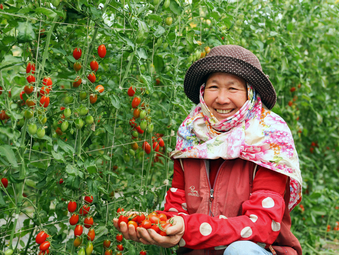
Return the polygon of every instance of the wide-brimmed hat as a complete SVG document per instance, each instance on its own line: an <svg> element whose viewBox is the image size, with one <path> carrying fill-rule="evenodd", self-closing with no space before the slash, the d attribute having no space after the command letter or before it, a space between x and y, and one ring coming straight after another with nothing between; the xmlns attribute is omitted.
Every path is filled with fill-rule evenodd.
<svg viewBox="0 0 339 255"><path fill-rule="evenodd" d="M258 58L250 51L240 46L234 45L223 45L212 48L208 55L192 64L186 73L184 81L184 90L188 98L196 104L200 103L199 96L199 88L206 79L207 75L217 72L221 72L230 73L239 76L252 85L259 94L263 103L268 109L272 109L276 102L277 96L274 88L268 77L262 72L262 68Z"/></svg>

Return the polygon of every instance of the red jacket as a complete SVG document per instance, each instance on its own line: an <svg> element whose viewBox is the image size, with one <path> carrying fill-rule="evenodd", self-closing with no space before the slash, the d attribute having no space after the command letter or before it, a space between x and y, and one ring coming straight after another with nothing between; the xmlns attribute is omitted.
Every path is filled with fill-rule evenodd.
<svg viewBox="0 0 339 255"><path fill-rule="evenodd" d="M183 217L185 224L185 232L179 244L180 248L178 253L193 254L222 254L227 245L233 242L241 240L250 240L266 248L272 244L291 248L288 254L302 254L301 247L295 236L290 232L291 220L287 206L289 199L289 183L286 176L273 172L264 168L260 169L260 175L254 172L255 164L241 159L237 159L224 161L216 171L214 183L210 183L209 165L210 161L197 159L181 159L183 166L184 189L172 187L166 194L165 212L170 216L179 215ZM276 185L282 187L282 192L276 192ZM262 183L262 176L272 175ZM172 184L177 181L174 177ZM268 179L273 183L267 183ZM279 251L281 248L276 247Z"/></svg>

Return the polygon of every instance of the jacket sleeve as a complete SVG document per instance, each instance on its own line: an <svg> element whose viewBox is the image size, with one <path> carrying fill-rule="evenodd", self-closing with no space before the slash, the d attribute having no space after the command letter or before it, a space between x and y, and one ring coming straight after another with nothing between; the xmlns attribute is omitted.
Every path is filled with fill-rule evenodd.
<svg viewBox="0 0 339 255"><path fill-rule="evenodd" d="M280 226L285 208L285 203L283 197L287 178L264 168L258 170L253 187L253 192L248 200L243 203L242 208L242 215L240 216L229 218L223 215L213 217L203 214L195 214L189 215L187 214L185 194L184 190L172 187L167 193L164 212L170 217L178 215L183 217L185 224L185 232L178 246L194 249L221 249L235 241L244 240L250 240L254 242L269 245L273 243L279 234L280 230ZM272 188L267 189L267 183L275 183Z"/></svg>

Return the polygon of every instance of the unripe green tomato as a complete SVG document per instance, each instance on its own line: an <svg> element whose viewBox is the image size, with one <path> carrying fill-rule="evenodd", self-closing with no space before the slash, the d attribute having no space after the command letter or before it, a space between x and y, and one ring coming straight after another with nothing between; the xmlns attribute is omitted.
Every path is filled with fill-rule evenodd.
<svg viewBox="0 0 339 255"><path fill-rule="evenodd" d="M159 47L161 46L163 40L161 39L163 38L159 38L157 41L156 46Z"/></svg>
<svg viewBox="0 0 339 255"><path fill-rule="evenodd" d="M172 17L167 17L165 20L166 25L170 26L171 25L173 21Z"/></svg>
<svg viewBox="0 0 339 255"><path fill-rule="evenodd" d="M130 160L130 156L127 154L125 154L123 158L126 163L128 163Z"/></svg>
<svg viewBox="0 0 339 255"><path fill-rule="evenodd" d="M85 120L85 121L87 124L91 124L95 121L94 120L93 116L89 115L88 115Z"/></svg>
<svg viewBox="0 0 339 255"><path fill-rule="evenodd" d="M23 126L25 121L24 120L23 118L18 121L18 126Z"/></svg>
<svg viewBox="0 0 339 255"><path fill-rule="evenodd" d="M144 110L143 109L140 113L139 117L141 118L139 119L144 119L146 116L146 111Z"/></svg>
<svg viewBox="0 0 339 255"><path fill-rule="evenodd" d="M198 49L195 53L195 59L200 59L201 55L201 53Z"/></svg>
<svg viewBox="0 0 339 255"><path fill-rule="evenodd" d="M72 113L70 108L68 107L64 109L64 113L63 113L65 117L65 118L69 118L71 116L71 112Z"/></svg>
<svg viewBox="0 0 339 255"><path fill-rule="evenodd" d="M69 123L66 119L61 125L61 129L63 132L67 130L69 126Z"/></svg>
<svg viewBox="0 0 339 255"><path fill-rule="evenodd" d="M47 117L42 115L39 115L38 117L39 123L43 125L44 124L47 122Z"/></svg>
<svg viewBox="0 0 339 255"><path fill-rule="evenodd" d="M129 150L130 155L134 157L135 155L135 151L132 149Z"/></svg>
<svg viewBox="0 0 339 255"><path fill-rule="evenodd" d="M37 127L35 123L31 123L30 125L29 123L28 130L31 135L32 135L36 134L37 130Z"/></svg>
<svg viewBox="0 0 339 255"><path fill-rule="evenodd" d="M86 99L87 95L88 94L84 91L81 91L80 94L80 99L82 100Z"/></svg>
<svg viewBox="0 0 339 255"><path fill-rule="evenodd" d="M57 138L58 136L54 131L52 135L53 138Z"/></svg>
<svg viewBox="0 0 339 255"><path fill-rule="evenodd" d="M193 60L193 56L191 54L188 58L188 62L191 63Z"/></svg>
<svg viewBox="0 0 339 255"><path fill-rule="evenodd" d="M32 118L33 116L33 111L31 110L26 110L24 113L25 118L28 119Z"/></svg>
<svg viewBox="0 0 339 255"><path fill-rule="evenodd" d="M84 123L85 122L81 119L79 118L75 120L75 124L76 128L81 129L83 127Z"/></svg>
<svg viewBox="0 0 339 255"><path fill-rule="evenodd" d="M89 111L90 110L86 107L81 107L79 111L79 114L82 116L87 115Z"/></svg>
<svg viewBox="0 0 339 255"><path fill-rule="evenodd" d="M58 7L60 3L60 0L52 0L52 4L54 7Z"/></svg>
<svg viewBox="0 0 339 255"><path fill-rule="evenodd" d="M73 97L71 96L66 96L64 99L65 104L69 104L73 102Z"/></svg>
<svg viewBox="0 0 339 255"><path fill-rule="evenodd" d="M78 255L87 255L85 253L85 249L83 248L81 248L78 253Z"/></svg>
<svg viewBox="0 0 339 255"><path fill-rule="evenodd" d="M72 127L70 130L70 134L73 135L74 133L74 129Z"/></svg>
<svg viewBox="0 0 339 255"><path fill-rule="evenodd" d="M144 40L144 36L143 32L138 32L136 40L137 43L142 43Z"/></svg>
<svg viewBox="0 0 339 255"><path fill-rule="evenodd" d="M43 128L39 128L37 131L37 135L39 139L40 137L40 139L44 137L45 135L45 129Z"/></svg>
<svg viewBox="0 0 339 255"><path fill-rule="evenodd" d="M147 130L148 133L152 133L154 129L154 127L153 123L152 123L148 125Z"/></svg>
<svg viewBox="0 0 339 255"><path fill-rule="evenodd" d="M12 249L8 249L5 251L5 255L12 255L14 251Z"/></svg>
<svg viewBox="0 0 339 255"><path fill-rule="evenodd" d="M168 8L170 4L170 0L165 0L164 5L163 4L164 8Z"/></svg>
<svg viewBox="0 0 339 255"><path fill-rule="evenodd" d="M58 122L59 121L55 120L53 122L53 127L56 128L57 128L58 124Z"/></svg>
<svg viewBox="0 0 339 255"><path fill-rule="evenodd" d="M166 49L168 47L168 43L167 42L163 44L163 49Z"/></svg>
<svg viewBox="0 0 339 255"><path fill-rule="evenodd" d="M90 240L87 244L86 249L86 255L91 255L93 250L93 245L91 241Z"/></svg>
<svg viewBox="0 0 339 255"><path fill-rule="evenodd" d="M159 4L159 0L153 0L153 4L155 5Z"/></svg>
<svg viewBox="0 0 339 255"><path fill-rule="evenodd" d="M147 126L147 122L148 121L145 120L141 121L140 126L140 127L142 130L146 130Z"/></svg>
<svg viewBox="0 0 339 255"><path fill-rule="evenodd" d="M136 138L138 137L138 133L135 129L132 133L132 136Z"/></svg>

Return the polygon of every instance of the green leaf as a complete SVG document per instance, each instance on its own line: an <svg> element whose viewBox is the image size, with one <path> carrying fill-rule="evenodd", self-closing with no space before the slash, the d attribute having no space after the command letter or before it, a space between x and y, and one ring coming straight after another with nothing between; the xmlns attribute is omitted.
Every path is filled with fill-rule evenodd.
<svg viewBox="0 0 339 255"><path fill-rule="evenodd" d="M13 128L5 127L0 127L0 133L1 133L5 135L10 139L13 140L17 140L20 136L20 132L16 130L11 129Z"/></svg>
<svg viewBox="0 0 339 255"><path fill-rule="evenodd" d="M35 12L38 14L40 13L45 15L50 18L55 18L57 16L57 12L56 14L53 10L42 7L37 7L39 8L35 8Z"/></svg>
<svg viewBox="0 0 339 255"><path fill-rule="evenodd" d="M67 165L65 170L66 170L67 173L72 176L80 176L78 177L83 178L83 174L79 169L72 165Z"/></svg>
<svg viewBox="0 0 339 255"><path fill-rule="evenodd" d="M43 189L41 188L45 187L46 183L46 179L47 177L46 176L36 184L36 188L39 189Z"/></svg>
<svg viewBox="0 0 339 255"><path fill-rule="evenodd" d="M147 55L146 51L142 48L138 48L137 51L137 53L140 59L147 59Z"/></svg>
<svg viewBox="0 0 339 255"><path fill-rule="evenodd" d="M121 108L120 107L120 101L115 95L111 95L110 100L111 98L111 102L114 108L115 107L117 109Z"/></svg>
<svg viewBox="0 0 339 255"><path fill-rule="evenodd" d="M154 33L155 38L156 37L160 37L161 35L165 33L165 28L159 25L158 25L155 32Z"/></svg>
<svg viewBox="0 0 339 255"><path fill-rule="evenodd" d="M182 9L183 11L182 7L179 6L176 1L172 0L170 3L170 6L169 7L173 13L177 15L181 15Z"/></svg>
<svg viewBox="0 0 339 255"><path fill-rule="evenodd" d="M91 165L87 167L87 170L89 174L92 174L97 173L97 167L95 165Z"/></svg>
<svg viewBox="0 0 339 255"><path fill-rule="evenodd" d="M0 154L6 157L9 163L14 167L18 167L17 161L13 150L12 149L9 145L3 145L1 146L0 147Z"/></svg>
<svg viewBox="0 0 339 255"><path fill-rule="evenodd" d="M4 200L2 194L3 192L0 187L0 205L5 206L6 206L6 202Z"/></svg>
<svg viewBox="0 0 339 255"><path fill-rule="evenodd" d="M26 23L19 22L17 27L18 33L17 38L18 42L23 43L32 41L36 39L36 37L32 26L31 23L25 22Z"/></svg>
<svg viewBox="0 0 339 255"><path fill-rule="evenodd" d="M18 87L13 87L11 90L11 96L14 100L15 99L19 98L19 96L23 89Z"/></svg>
<svg viewBox="0 0 339 255"><path fill-rule="evenodd" d="M68 54L63 50L61 49L51 48L51 50L55 53L59 53L65 56Z"/></svg>
<svg viewBox="0 0 339 255"><path fill-rule="evenodd" d="M63 150L69 154L73 155L74 153L75 152L73 147L68 144L64 142L60 139L59 140L58 138L57 143Z"/></svg>
<svg viewBox="0 0 339 255"><path fill-rule="evenodd" d="M65 160L62 154L57 152L54 152L54 150L51 150L52 155L54 159L60 161L65 162Z"/></svg>
<svg viewBox="0 0 339 255"><path fill-rule="evenodd" d="M153 14L151 14L146 17L149 17L151 19L155 20L159 22L162 22L162 18L160 16Z"/></svg>

